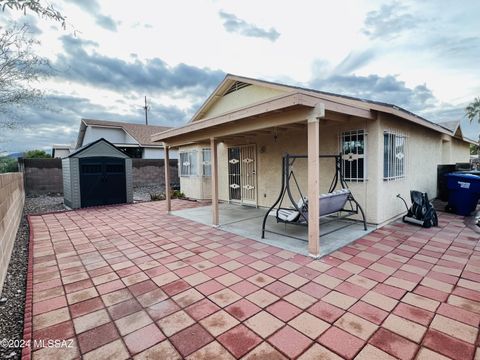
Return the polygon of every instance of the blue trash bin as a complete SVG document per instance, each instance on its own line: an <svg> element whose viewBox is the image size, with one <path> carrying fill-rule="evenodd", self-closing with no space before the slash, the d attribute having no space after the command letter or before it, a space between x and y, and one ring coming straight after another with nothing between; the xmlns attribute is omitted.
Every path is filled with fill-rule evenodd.
<svg viewBox="0 0 480 360"><path fill-rule="evenodd" d="M447 183L449 194L448 206L454 213L459 215L468 216L476 209L480 196L480 176L466 173L450 173L446 175L448 179Z"/></svg>

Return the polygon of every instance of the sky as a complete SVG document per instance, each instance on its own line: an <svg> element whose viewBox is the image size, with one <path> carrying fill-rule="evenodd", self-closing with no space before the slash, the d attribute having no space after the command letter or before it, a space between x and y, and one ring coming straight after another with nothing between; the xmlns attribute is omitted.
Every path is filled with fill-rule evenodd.
<svg viewBox="0 0 480 360"><path fill-rule="evenodd" d="M178 126L186 123L227 73L296 85L395 104L435 122L461 120L464 134L471 138L478 139L480 125L470 125L463 110L480 92L480 28L478 24L479 0L464 0L460 3L446 0L401 1L355 0L322 1L302 0L291 1L151 0L122 1L114 0L50 0L67 19L66 29L62 28L59 23L30 14L8 11L0 12L0 27L13 21L30 25L32 36L41 43L34 50L50 61L52 75L36 85L44 91L44 101L39 105L23 107L15 110L19 124L15 130L0 129L0 150L13 152L34 149L49 149L52 145L73 143L77 136L81 118L90 118L144 123L144 95L149 101L149 123L153 125Z"/></svg>

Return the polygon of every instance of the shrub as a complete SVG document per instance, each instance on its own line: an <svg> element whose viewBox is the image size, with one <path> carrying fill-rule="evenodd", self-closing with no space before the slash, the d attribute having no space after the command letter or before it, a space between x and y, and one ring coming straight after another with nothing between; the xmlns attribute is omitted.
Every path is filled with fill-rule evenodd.
<svg viewBox="0 0 480 360"><path fill-rule="evenodd" d="M183 199L185 198L185 194L179 190L174 190L172 193L172 198Z"/></svg>
<svg viewBox="0 0 480 360"><path fill-rule="evenodd" d="M165 200L165 198L166 198L164 193L150 193L150 197L151 201L156 201Z"/></svg>
<svg viewBox="0 0 480 360"><path fill-rule="evenodd" d="M17 159L8 157L0 157L0 173L17 172L18 172L18 170Z"/></svg>

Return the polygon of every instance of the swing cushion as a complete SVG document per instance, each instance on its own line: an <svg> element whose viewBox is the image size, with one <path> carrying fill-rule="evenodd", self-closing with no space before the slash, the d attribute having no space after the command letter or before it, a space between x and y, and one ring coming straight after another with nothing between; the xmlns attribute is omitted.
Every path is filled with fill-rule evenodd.
<svg viewBox="0 0 480 360"><path fill-rule="evenodd" d="M351 193L349 189L340 189L330 193L320 194L320 216L328 215L339 211L343 209Z"/></svg>
<svg viewBox="0 0 480 360"><path fill-rule="evenodd" d="M340 189L329 193L325 193L320 195L319 201L320 207L320 216L325 216L339 211L343 209L351 193L349 189ZM296 222L300 216L300 212L294 209L282 209L278 210L272 210L269 215L276 216L281 220L285 222ZM304 197L297 202L297 207L304 212L304 215L307 216L307 198Z"/></svg>
<svg viewBox="0 0 480 360"><path fill-rule="evenodd" d="M275 209L270 212L269 215L275 216L279 218L281 220L287 222L293 222L297 221L300 215L300 212L299 212L293 208L291 209L279 209L278 212ZM307 204L307 199L308 198L304 197L300 198L296 205L298 209L302 210Z"/></svg>

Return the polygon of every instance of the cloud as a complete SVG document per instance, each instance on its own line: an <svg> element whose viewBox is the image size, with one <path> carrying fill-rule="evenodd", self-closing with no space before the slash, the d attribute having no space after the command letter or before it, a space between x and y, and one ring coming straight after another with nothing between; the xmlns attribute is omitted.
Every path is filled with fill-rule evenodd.
<svg viewBox="0 0 480 360"><path fill-rule="evenodd" d="M91 13L98 13L100 10L100 6L97 0L80 0L82 1L74 0L65 0L66 2L71 3L76 5L86 12Z"/></svg>
<svg viewBox="0 0 480 360"><path fill-rule="evenodd" d="M21 151L39 148L49 148L55 143L73 143L77 137L81 118L92 118L116 121L124 121L132 123L144 123L143 109L139 106L131 105L127 113L120 113L114 108L98 104L87 98L68 95L50 94L45 97L44 106L39 107L25 106L16 113L18 120L18 126L14 129L2 129L0 136L0 151ZM149 112L149 124L154 125L175 126L182 125L193 113L193 107L184 110L174 106L166 106L151 100L151 108ZM119 103L133 103L120 99Z"/></svg>
<svg viewBox="0 0 480 360"><path fill-rule="evenodd" d="M383 77L378 75L361 76L353 75L332 75L323 79L315 79L311 81L309 85L314 88L320 90L364 99L394 104L413 112L423 111L434 106L437 101L432 92L425 84L416 86L412 88L407 87L405 82L398 80L396 76L388 75Z"/></svg>
<svg viewBox="0 0 480 360"><path fill-rule="evenodd" d="M350 52L340 64L336 66L336 68L332 71L336 74L348 74L358 69L367 64L376 56L377 50L371 48L366 50L358 51L354 51Z"/></svg>
<svg viewBox="0 0 480 360"><path fill-rule="evenodd" d="M196 67L182 63L172 67L159 58L148 59L144 61L134 58L128 61L99 54L96 50L98 46L95 42L83 40L69 36L63 36L61 40L65 51L51 64L57 71L55 75L61 79L111 90L118 92L138 92L142 93L151 92L167 92L172 96L188 96L205 97L220 81L225 75L222 71Z"/></svg>
<svg viewBox="0 0 480 360"><path fill-rule="evenodd" d="M267 30L259 27L253 24L248 23L233 14L227 13L223 11L219 11L219 16L223 21L223 25L226 31L233 33L238 33L244 36L251 37L263 38L275 42L279 38L280 34L275 28L271 28Z"/></svg>
<svg viewBox="0 0 480 360"><path fill-rule="evenodd" d="M412 15L406 12L407 7L398 1L394 1L390 3L382 5L379 10L372 11L367 14L362 32L372 39L390 40L399 36L404 30L416 28L418 20Z"/></svg>
<svg viewBox="0 0 480 360"><path fill-rule="evenodd" d="M96 18L96 24L107 30L114 32L118 31L117 30L117 22L114 21L111 17L102 15L97 15Z"/></svg>
<svg viewBox="0 0 480 360"><path fill-rule="evenodd" d="M94 17L96 24L105 29L113 32L117 32L117 23L112 17L101 14L101 8L99 2L96 0L65 0L68 2L76 5L84 11L88 13Z"/></svg>

